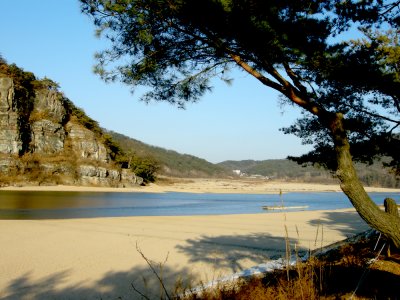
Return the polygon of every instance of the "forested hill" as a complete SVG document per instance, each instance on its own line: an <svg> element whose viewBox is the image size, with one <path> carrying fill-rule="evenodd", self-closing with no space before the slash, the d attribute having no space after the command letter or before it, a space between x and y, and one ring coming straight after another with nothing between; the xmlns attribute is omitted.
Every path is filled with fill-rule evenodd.
<svg viewBox="0 0 400 300"><path fill-rule="evenodd" d="M337 183L330 172L324 169L310 166L305 167L301 166L294 162L286 159L275 159L258 161L254 160L232 161L225 161L217 164L213 164L203 159L187 154L181 154L175 151L149 145L142 142L118 133L111 131L106 132L118 143L125 153L129 153L135 156L148 157L157 162L160 167L158 173L160 175L179 177L229 177L233 176L232 170L239 170L247 176L258 175L266 176L273 180L283 180L303 182L328 183ZM367 166L362 164L356 164L357 170L364 184L370 186L376 186L400 188L400 181L396 177L388 172L388 169L382 167L381 163L377 162L371 166Z"/></svg>
<svg viewBox="0 0 400 300"><path fill-rule="evenodd" d="M108 134L112 136L113 140L117 142L123 150L124 152L129 153L135 156L146 157L157 162L159 166L158 174L161 175L177 177L225 177L232 174L231 170L228 170L223 167L211 163L203 159L187 154L181 154L175 151L149 145L142 142L118 133L111 131L107 131Z"/></svg>
<svg viewBox="0 0 400 300"><path fill-rule="evenodd" d="M271 179L290 180L305 182L328 183L337 183L330 172L324 169L310 166L304 167L292 161L284 159L277 159L273 160L269 160L257 161L253 160L233 161L225 161L218 164L220 166L230 170L239 170L248 176L257 175L267 176ZM393 174L389 173L388 169L382 167L381 162L377 162L369 167L363 164L356 164L357 171L362 181L365 185L398 188L400 187L400 181Z"/></svg>

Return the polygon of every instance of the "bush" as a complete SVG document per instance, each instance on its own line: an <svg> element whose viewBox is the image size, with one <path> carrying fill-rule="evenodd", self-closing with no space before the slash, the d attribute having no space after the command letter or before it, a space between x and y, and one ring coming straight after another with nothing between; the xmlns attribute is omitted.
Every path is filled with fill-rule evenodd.
<svg viewBox="0 0 400 300"><path fill-rule="evenodd" d="M132 156L130 162L130 169L138 176L142 177L145 183L152 182L156 181L156 174L159 169L159 165L157 161L154 159L150 157L144 157Z"/></svg>

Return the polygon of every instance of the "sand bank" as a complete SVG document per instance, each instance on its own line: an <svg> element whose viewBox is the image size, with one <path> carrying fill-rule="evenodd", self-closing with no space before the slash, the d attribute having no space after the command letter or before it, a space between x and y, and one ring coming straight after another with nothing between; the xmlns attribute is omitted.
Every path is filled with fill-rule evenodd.
<svg viewBox="0 0 400 300"><path fill-rule="evenodd" d="M131 283L144 291L143 276L147 278L149 293L158 293L159 287L143 259L136 249L136 244L147 258L157 263L166 261L161 273L169 286L179 278L208 281L264 262L277 256L284 256L285 248L285 225L288 230L291 248L296 247L301 250L314 249L343 239L367 228L364 223L353 210L339 210L281 213L267 213L252 215L190 216L168 217L134 217L55 220L0 220L0 299L118 299L135 299L140 297L132 291Z"/></svg>
<svg viewBox="0 0 400 300"><path fill-rule="evenodd" d="M69 191L112 192L152 192L156 193L169 192L207 193L232 193L255 194L263 194L284 192L341 192L339 185L323 184L286 182L266 180L243 180L211 179L176 179L175 182L150 184L142 187L126 188L93 187L81 186L66 186L62 185L50 186L38 186L6 187L0 188L0 190L14 190L37 191ZM366 187L367 192L400 192L400 189L394 189L374 187Z"/></svg>

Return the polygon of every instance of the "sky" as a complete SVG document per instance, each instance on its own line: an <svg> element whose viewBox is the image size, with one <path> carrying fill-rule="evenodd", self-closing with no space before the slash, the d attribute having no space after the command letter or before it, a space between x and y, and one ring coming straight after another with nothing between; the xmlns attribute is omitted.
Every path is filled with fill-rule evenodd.
<svg viewBox="0 0 400 300"><path fill-rule="evenodd" d="M215 163L227 160L248 160L283 159L290 155L302 155L312 148L301 144L301 140L294 136L283 134L279 129L292 124L300 115L300 110L291 106L281 107L277 93L266 87L253 78L238 70L232 72L233 84L229 85L216 80L213 91L207 94L197 103L188 105L184 111L167 103L153 102L147 105L139 100L141 87L132 94L130 87L119 83L105 83L92 71L95 64L94 54L107 48L107 41L95 37L95 28L90 18L80 12L80 4L78 0L0 0L0 55L9 63L13 63L27 71L33 72L38 78L47 77L60 84L60 90L72 101L103 127L152 145L199 157Z"/></svg>

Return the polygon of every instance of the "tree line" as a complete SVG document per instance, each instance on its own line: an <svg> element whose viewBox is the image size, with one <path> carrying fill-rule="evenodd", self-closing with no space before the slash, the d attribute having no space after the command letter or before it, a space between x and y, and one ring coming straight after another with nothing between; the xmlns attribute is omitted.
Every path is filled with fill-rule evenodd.
<svg viewBox="0 0 400 300"><path fill-rule="evenodd" d="M285 180L303 182L338 184L338 181L335 177L334 173L324 168L311 165L302 166L297 163L287 159L274 159L259 161L252 160L236 161L225 161L217 164L229 170L238 170L249 175L259 174L260 175L265 176L272 180ZM384 162L380 161L376 161L370 165L359 163L355 164L355 167L359 175L361 181L367 186L394 188L400 188L400 178L391 172L390 169L382 167Z"/></svg>

